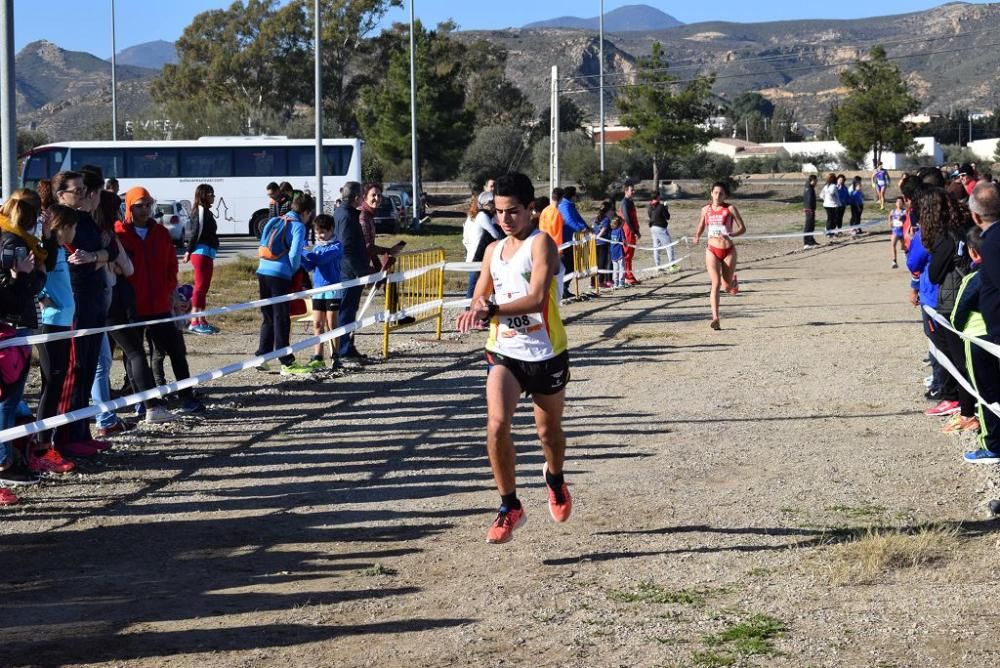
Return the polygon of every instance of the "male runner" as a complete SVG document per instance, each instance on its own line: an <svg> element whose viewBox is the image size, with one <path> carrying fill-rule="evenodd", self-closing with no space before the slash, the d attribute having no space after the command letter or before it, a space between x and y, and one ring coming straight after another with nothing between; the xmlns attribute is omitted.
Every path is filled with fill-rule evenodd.
<svg viewBox="0 0 1000 668"><path fill-rule="evenodd" d="M533 228L530 209L535 191L527 175L511 172L496 180L495 207L497 220L506 237L491 244L486 251L470 309L459 316L456 327L464 333L489 321L489 336L486 344L488 368L486 389L488 418L487 447L494 477L501 499L498 515L488 531L487 543L506 543L512 539L513 531L524 524L527 516L516 494L515 451L511 436L512 419L521 393L532 395L535 421L545 460L543 468L551 517L561 523L570 517L572 502L563 474L565 436L561 426L566 384L569 379L567 339L558 311L560 292L558 281L561 266L557 247L548 235Z"/></svg>

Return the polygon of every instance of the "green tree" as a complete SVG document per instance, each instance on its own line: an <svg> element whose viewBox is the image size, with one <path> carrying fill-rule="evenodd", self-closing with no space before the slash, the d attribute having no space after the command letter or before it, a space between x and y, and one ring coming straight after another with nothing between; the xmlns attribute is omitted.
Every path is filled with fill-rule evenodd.
<svg viewBox="0 0 1000 668"><path fill-rule="evenodd" d="M484 40L476 40L466 45L464 59L469 65L466 69L465 83L466 107L475 117L475 127L500 126L527 128L535 117L535 108L521 90L505 76L508 53L503 47Z"/></svg>
<svg viewBox="0 0 1000 668"><path fill-rule="evenodd" d="M473 191L479 191L487 180L513 171L519 171L528 158L525 146L525 132L519 128L508 126L489 126L478 129L472 142L465 151L461 165L461 173L468 178Z"/></svg>
<svg viewBox="0 0 1000 668"><path fill-rule="evenodd" d="M667 72L668 65L660 43L653 42L651 55L637 60L636 83L625 88L616 100L622 124L634 129L634 135L625 142L626 146L638 148L651 157L654 183L658 182L661 163L669 157L690 154L708 139L709 134L704 125L713 112L709 102L714 75L696 77L684 86L680 85L676 77Z"/></svg>
<svg viewBox="0 0 1000 668"><path fill-rule="evenodd" d="M50 142L49 136L44 131L35 130L17 129L16 134L17 154L20 155L35 148L40 145L46 144Z"/></svg>
<svg viewBox="0 0 1000 668"><path fill-rule="evenodd" d="M576 132L581 133L587 121L586 114L571 97L562 96L559 100L559 126L560 134L568 132ZM549 139L551 131L551 106L546 106L538 115L532 131L532 142Z"/></svg>
<svg viewBox="0 0 1000 668"><path fill-rule="evenodd" d="M849 68L841 73L841 82L850 91L846 98L832 109L833 126L836 137L845 147L852 158L859 158L869 151L873 153L874 162L878 163L884 151L905 152L913 142L913 135L902 122L904 117L917 111L920 105L919 101L911 95L898 67L887 59L885 50L879 45L870 50L867 59L859 59Z"/></svg>
<svg viewBox="0 0 1000 668"><path fill-rule="evenodd" d="M995 163L1000 163L1000 141L998 141L996 145L995 150L993 155L993 159Z"/></svg>
<svg viewBox="0 0 1000 668"><path fill-rule="evenodd" d="M742 137L749 141L763 141L771 138L768 133L768 123L775 114L775 106L767 98L757 92L744 92L735 97L729 107L726 114L727 118L735 130L738 137Z"/></svg>
<svg viewBox="0 0 1000 668"><path fill-rule="evenodd" d="M799 127L792 110L783 106L776 106L767 128L766 139L772 142L792 142L803 141L803 137L799 132Z"/></svg>
<svg viewBox="0 0 1000 668"><path fill-rule="evenodd" d="M290 122L314 104L312 28L312 1L296 0L284 4L276 0L235 1L228 8L203 12L195 17L177 42L179 63L166 66L151 88L151 93L170 118L182 121L189 137L208 132L215 134L285 133ZM333 133L354 134L357 128L353 105L343 101L353 99L363 78L354 63L364 54L365 40L391 6L399 5L402 0L323 0L322 56L324 60L324 106L329 128Z"/></svg>
<svg viewBox="0 0 1000 668"><path fill-rule="evenodd" d="M440 24L436 30L427 30L417 21L416 30L417 129L421 166L427 166L430 178L448 177L456 172L465 148L471 142L475 117L465 106L464 67L464 50L459 42L450 36L454 24ZM409 53L403 44L408 43L408 26L396 25L394 29L397 47L391 50L384 78L363 88L361 94L360 126L370 149L387 165L398 164L410 157L411 139Z"/></svg>

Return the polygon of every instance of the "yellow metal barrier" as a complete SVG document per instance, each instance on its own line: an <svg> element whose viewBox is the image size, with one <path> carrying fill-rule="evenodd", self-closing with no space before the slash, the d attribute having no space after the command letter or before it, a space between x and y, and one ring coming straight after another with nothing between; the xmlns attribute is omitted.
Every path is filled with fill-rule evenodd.
<svg viewBox="0 0 1000 668"><path fill-rule="evenodd" d="M420 269L437 264L441 266L397 283L386 283L385 288L385 312L393 313L432 301L438 301L443 304L443 293L445 252L442 247L403 252L397 255L391 272L403 272ZM414 320L403 324L397 321L385 321L383 335L383 357L388 358L390 332L433 318L436 322L436 338L440 340L442 331L443 305L435 308L413 315Z"/></svg>
<svg viewBox="0 0 1000 668"><path fill-rule="evenodd" d="M600 288L601 278L597 258L597 244L595 235L590 235L587 247L588 253L587 253L589 261L588 266L588 270L592 276L591 281L596 294L600 296Z"/></svg>
<svg viewBox="0 0 1000 668"><path fill-rule="evenodd" d="M596 240L594 236L586 232L575 232L573 238L573 260L575 288L576 295L580 297L580 277L597 277L591 280L592 287L599 293L599 277L597 263Z"/></svg>

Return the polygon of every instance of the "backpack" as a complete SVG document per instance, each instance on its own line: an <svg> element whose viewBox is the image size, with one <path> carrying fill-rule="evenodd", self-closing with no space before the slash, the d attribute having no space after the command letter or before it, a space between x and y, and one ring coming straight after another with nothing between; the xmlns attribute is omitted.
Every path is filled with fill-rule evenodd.
<svg viewBox="0 0 1000 668"><path fill-rule="evenodd" d="M286 216L279 216L270 219L266 224L261 235L258 251L258 256L263 259L275 261L288 254L290 242L288 238L289 220Z"/></svg>
<svg viewBox="0 0 1000 668"><path fill-rule="evenodd" d="M19 381L26 370L31 354L31 347L22 345L0 349L0 397L7 398L7 388ZM0 341L16 337L16 329L8 323L0 323Z"/></svg>

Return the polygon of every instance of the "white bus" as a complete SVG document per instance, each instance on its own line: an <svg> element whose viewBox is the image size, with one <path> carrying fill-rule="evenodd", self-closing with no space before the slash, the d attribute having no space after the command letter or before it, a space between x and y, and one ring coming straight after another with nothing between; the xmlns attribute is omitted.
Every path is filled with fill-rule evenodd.
<svg viewBox="0 0 1000 668"><path fill-rule="evenodd" d="M211 184L216 194L215 211L219 234L258 236L268 216L266 185L288 181L295 189L316 194L315 144L314 140L266 137L207 137L189 141L70 141L39 146L23 156L22 184L35 189L39 180L50 178L63 169L75 171L84 165L96 165L102 169L105 178L118 178L121 194L135 186L144 186L157 201L192 200L196 186L201 183ZM323 181L324 209L330 212L343 184L348 181L361 181L361 139L324 139L323 143L324 161Z"/></svg>

